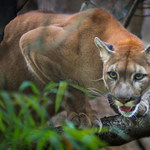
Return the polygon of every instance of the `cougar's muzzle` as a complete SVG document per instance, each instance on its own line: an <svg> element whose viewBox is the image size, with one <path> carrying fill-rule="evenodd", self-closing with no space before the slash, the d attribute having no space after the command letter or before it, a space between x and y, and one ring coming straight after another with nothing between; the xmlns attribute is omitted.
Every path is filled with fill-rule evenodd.
<svg viewBox="0 0 150 150"><path fill-rule="evenodd" d="M108 94L107 96L110 104L115 110L116 108L115 112L116 111L122 115L126 117L131 117L135 115L138 109L140 101L141 101L141 96L137 97L132 97L128 98L122 97L116 97L111 94Z"/></svg>

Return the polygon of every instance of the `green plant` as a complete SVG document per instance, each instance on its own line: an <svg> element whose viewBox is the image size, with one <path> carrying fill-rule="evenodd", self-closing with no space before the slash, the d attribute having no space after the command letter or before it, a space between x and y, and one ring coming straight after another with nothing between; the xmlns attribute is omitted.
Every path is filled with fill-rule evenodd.
<svg viewBox="0 0 150 150"><path fill-rule="evenodd" d="M64 81L57 83L52 82L47 85L42 92L38 89L34 83L26 81L20 87L18 92L13 92L1 91L0 94L0 150L14 150L33 149L40 150L47 149L49 150L54 149L58 150L73 149L97 149L102 146L106 146L106 143L101 141L95 134L94 130L90 129L86 129L80 130L76 129L72 123L68 122L62 127L64 131L63 134L59 134L53 124L49 125L48 126L47 121L50 121L50 117L47 112L46 109L51 102L49 95L50 93L56 94L56 113L59 108L64 95L71 96L67 91L67 86L72 86L79 89L86 93L88 92L78 86L68 83ZM21 92L27 88L31 88L33 94L25 94Z"/></svg>

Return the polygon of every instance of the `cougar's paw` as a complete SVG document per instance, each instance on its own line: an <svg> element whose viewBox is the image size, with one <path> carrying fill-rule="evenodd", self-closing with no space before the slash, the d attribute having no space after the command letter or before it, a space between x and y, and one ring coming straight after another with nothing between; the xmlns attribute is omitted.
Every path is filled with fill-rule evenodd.
<svg viewBox="0 0 150 150"><path fill-rule="evenodd" d="M86 114L82 113L76 114L78 113L73 112L69 114L68 119L69 121L73 122L76 127L78 128L91 127L91 123L90 119Z"/></svg>
<svg viewBox="0 0 150 150"><path fill-rule="evenodd" d="M148 102L144 101L141 101L139 105L138 111L137 114L138 117L144 116L148 113L149 109L149 105Z"/></svg>
<svg viewBox="0 0 150 150"><path fill-rule="evenodd" d="M91 119L86 115L87 114L81 113L79 115L80 120L80 124L79 128L90 127L94 128L96 130L94 131L100 133L102 129L102 125L103 127L101 120L96 118L95 116L93 119Z"/></svg>
<svg viewBox="0 0 150 150"><path fill-rule="evenodd" d="M80 124L80 122L79 115L77 113L73 112L69 114L67 118L69 121L73 122L73 123L77 128Z"/></svg>
<svg viewBox="0 0 150 150"><path fill-rule="evenodd" d="M85 113L80 113L78 114L74 112L72 113L68 116L68 120L72 121L77 128L93 127L97 128L97 131L100 132L102 128L102 124L100 120L96 119L93 119L93 120L88 117Z"/></svg>
<svg viewBox="0 0 150 150"><path fill-rule="evenodd" d="M90 127L92 126L91 120L90 119L87 115L83 113L79 113L80 124L79 128Z"/></svg>

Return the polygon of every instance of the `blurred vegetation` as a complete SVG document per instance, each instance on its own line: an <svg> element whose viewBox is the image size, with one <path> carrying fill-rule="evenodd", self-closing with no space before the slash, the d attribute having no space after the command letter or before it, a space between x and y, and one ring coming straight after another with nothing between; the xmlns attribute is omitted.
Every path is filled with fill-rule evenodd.
<svg viewBox="0 0 150 150"><path fill-rule="evenodd" d="M67 91L67 86L72 86L88 94L88 93L85 89L81 88L76 85L71 84L64 81L57 83L52 82L46 85L43 91L39 90L34 83L26 81L20 87L18 92L13 92L1 91L0 94L0 150L30 150L34 149L39 150L44 150L44 149L48 150L57 149L55 150L80 149L84 150L89 149L99 149L99 147L105 147L106 143L100 140L95 134L95 130L91 129L76 129L72 123L68 122L62 127L64 132L62 134L58 133L56 129L52 123L46 123L51 121L50 117L47 112L46 109L51 102L49 95L51 93L56 93L56 104L55 111L57 112L59 108L64 95L71 96ZM30 88L34 92L31 94L24 94L23 92L26 88Z"/></svg>

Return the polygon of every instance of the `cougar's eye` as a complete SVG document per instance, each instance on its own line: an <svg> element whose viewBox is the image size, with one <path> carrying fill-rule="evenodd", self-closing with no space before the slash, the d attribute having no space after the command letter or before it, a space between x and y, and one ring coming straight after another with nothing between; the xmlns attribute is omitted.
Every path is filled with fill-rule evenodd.
<svg viewBox="0 0 150 150"><path fill-rule="evenodd" d="M117 73L113 71L109 71L111 72L108 72L109 77L114 80L118 79L117 78Z"/></svg>
<svg viewBox="0 0 150 150"><path fill-rule="evenodd" d="M146 75L147 74L138 73L134 75L134 80L142 80Z"/></svg>

